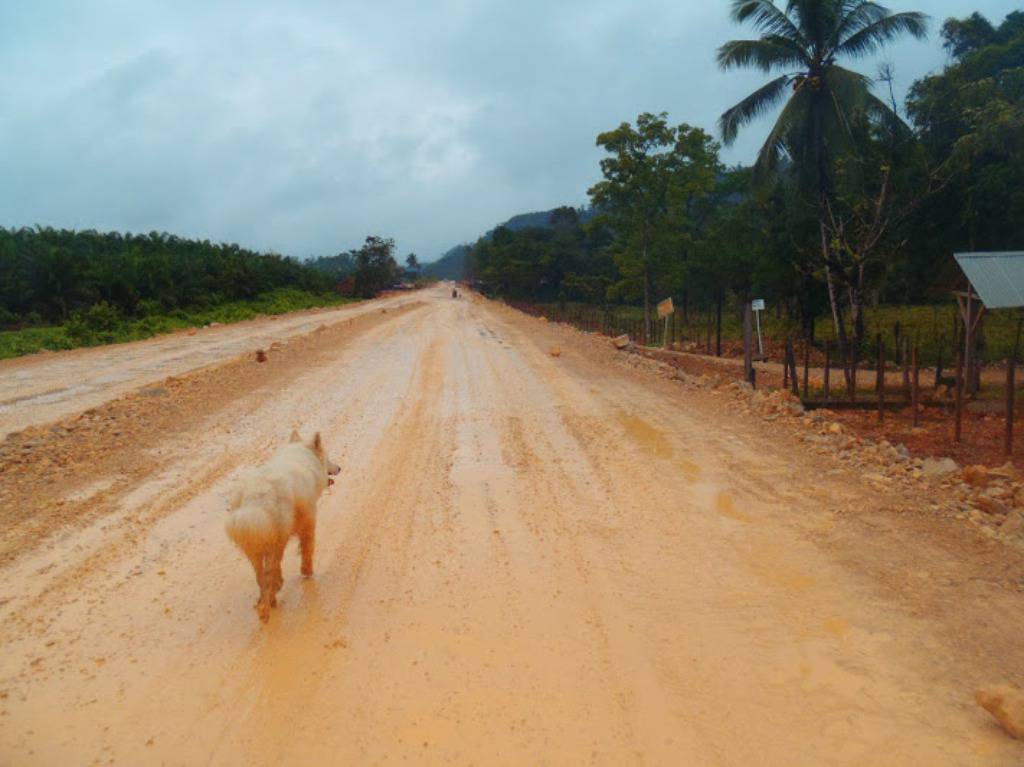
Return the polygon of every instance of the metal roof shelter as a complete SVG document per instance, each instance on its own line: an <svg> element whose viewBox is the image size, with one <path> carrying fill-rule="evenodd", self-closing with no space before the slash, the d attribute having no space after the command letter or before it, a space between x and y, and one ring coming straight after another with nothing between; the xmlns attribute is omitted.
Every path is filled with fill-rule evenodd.
<svg viewBox="0 0 1024 767"><path fill-rule="evenodd" d="M962 361L968 372L968 394L976 394L980 379L974 347L975 332L983 317L986 310L1019 308L1024 307L1024 251L1009 252L982 252L953 254L955 259L968 280L968 291L954 291L964 325L964 347ZM959 415L956 440L959 441Z"/></svg>
<svg viewBox="0 0 1024 767"><path fill-rule="evenodd" d="M953 254L955 259L979 298L987 309L1000 309L1024 307L1024 251L1009 252L986 252Z"/></svg>

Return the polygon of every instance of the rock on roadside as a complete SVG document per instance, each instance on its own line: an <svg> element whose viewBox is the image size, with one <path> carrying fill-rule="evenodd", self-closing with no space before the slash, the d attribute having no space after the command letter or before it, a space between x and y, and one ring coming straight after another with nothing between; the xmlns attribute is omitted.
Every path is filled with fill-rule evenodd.
<svg viewBox="0 0 1024 767"><path fill-rule="evenodd" d="M921 469L925 477L942 477L957 471L959 467L953 459L946 457L940 459L932 458L927 458L922 461Z"/></svg>
<svg viewBox="0 0 1024 767"><path fill-rule="evenodd" d="M1001 726L1012 736L1019 739L1024 739L1024 692L1018 688L1007 684L991 685L978 689L975 694L975 699L978 704L992 715Z"/></svg>

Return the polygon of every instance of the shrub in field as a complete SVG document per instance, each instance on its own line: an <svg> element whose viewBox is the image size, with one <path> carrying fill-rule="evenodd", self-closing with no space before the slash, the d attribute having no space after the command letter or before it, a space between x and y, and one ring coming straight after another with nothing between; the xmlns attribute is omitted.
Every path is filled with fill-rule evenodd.
<svg viewBox="0 0 1024 767"><path fill-rule="evenodd" d="M105 302L100 302L93 305L86 310L74 313L71 319L66 325L66 332L71 339L80 345L89 345L114 341L122 322L122 317L118 310Z"/></svg>

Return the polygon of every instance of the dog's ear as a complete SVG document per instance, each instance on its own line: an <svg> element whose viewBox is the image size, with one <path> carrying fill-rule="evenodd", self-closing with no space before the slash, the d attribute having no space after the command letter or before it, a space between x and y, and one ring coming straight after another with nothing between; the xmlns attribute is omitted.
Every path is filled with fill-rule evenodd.
<svg viewBox="0 0 1024 767"><path fill-rule="evenodd" d="M301 442L301 437L296 429L291 432L289 443Z"/></svg>
<svg viewBox="0 0 1024 767"><path fill-rule="evenodd" d="M323 448L322 443L321 436L320 432L316 432L312 442L312 447L316 452L321 453L323 452Z"/></svg>

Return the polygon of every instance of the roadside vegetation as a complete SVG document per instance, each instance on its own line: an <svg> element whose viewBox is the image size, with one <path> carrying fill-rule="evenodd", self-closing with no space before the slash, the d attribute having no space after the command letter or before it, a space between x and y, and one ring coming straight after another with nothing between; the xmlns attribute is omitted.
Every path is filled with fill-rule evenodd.
<svg viewBox="0 0 1024 767"><path fill-rule="evenodd" d="M306 262L271 253L257 253L235 245L185 239L163 233L139 235L39 228L0 229L0 359L38 352L137 340L185 328L238 321L371 297L397 282L420 280L420 267L415 254L407 255L405 269L395 261L393 240L370 236L361 248Z"/></svg>
<svg viewBox="0 0 1024 767"><path fill-rule="evenodd" d="M942 23L938 32L951 59L943 71L914 82L902 104L894 96L892 68L870 61L888 46L927 35L931 21L915 11L892 12L866 0L733 0L732 18L753 35L722 44L717 59L723 70L755 69L765 73L765 83L722 115L715 132L648 112L596 137L605 154L587 209L562 208L552 212L548 226L495 230L471 246L466 273L490 293L522 302L638 307L651 338L654 303L671 295L684 320L722 314L725 334L736 331L743 305L755 297L767 300L769 322L814 342L829 339L844 360L864 359L873 347L875 332L890 336L895 322L933 358L944 344L948 361L955 344L951 290L965 287L952 256L957 251L1024 250L1024 33L1024 11L1013 12L997 25L976 13ZM720 142L731 143L756 117L777 114L752 167L725 167L719 158ZM1016 318L992 314L978 335L983 359L1009 355L1015 350Z"/></svg>
<svg viewBox="0 0 1024 767"><path fill-rule="evenodd" d="M196 307L140 316L124 316L114 306L102 301L82 311L75 312L67 322L55 325L34 326L0 332L0 360L46 350L53 351L139 340L182 329L205 326L212 323L223 324L317 307L334 306L356 300L333 292L318 293L292 288L280 288L246 300L229 302L207 307Z"/></svg>

